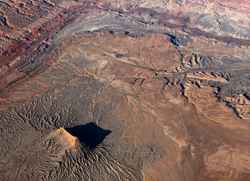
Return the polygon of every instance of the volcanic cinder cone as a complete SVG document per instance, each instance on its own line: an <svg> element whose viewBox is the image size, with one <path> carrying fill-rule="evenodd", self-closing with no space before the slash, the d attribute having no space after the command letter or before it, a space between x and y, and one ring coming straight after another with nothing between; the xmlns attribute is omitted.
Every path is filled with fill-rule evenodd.
<svg viewBox="0 0 250 181"><path fill-rule="evenodd" d="M48 150L54 154L55 154L60 157L61 157L66 154L65 153L66 151L70 151L74 150L77 146L79 142L77 137L76 137L72 135L63 128L60 128L54 131L49 134L46 140L46 142L48 146Z"/></svg>
<svg viewBox="0 0 250 181"><path fill-rule="evenodd" d="M77 138L72 135L69 133L63 128L60 128L58 129L54 132L51 133L51 136L55 136L53 137L56 138L60 144L67 148L74 148L76 146L77 142Z"/></svg>

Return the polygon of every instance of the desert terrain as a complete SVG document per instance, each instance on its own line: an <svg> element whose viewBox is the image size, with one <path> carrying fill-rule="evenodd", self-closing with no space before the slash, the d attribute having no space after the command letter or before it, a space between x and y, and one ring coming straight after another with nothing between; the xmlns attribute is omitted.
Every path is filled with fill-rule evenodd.
<svg viewBox="0 0 250 181"><path fill-rule="evenodd" d="M250 181L250 0L104 0L1 0L0 5L0 181Z"/></svg>

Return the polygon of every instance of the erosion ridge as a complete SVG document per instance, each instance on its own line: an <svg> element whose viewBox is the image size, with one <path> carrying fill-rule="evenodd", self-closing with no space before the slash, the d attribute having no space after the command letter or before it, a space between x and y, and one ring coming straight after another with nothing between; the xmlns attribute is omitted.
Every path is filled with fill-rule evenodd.
<svg viewBox="0 0 250 181"><path fill-rule="evenodd" d="M250 181L250 129L250 89L249 74L250 14L248 1L186 0L182 1L172 0L130 0L126 1L102 0L91 1L77 0L10 0L0 2L0 145L0 180L6 181L50 180L135 181Z"/></svg>

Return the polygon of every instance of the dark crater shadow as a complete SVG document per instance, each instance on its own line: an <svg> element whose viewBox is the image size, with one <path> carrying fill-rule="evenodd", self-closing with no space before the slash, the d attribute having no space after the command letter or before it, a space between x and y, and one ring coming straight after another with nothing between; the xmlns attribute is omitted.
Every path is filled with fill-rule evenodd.
<svg viewBox="0 0 250 181"><path fill-rule="evenodd" d="M88 123L84 125L74 126L76 127L66 128L66 129L69 133L78 138L81 144L83 144L91 149L95 149L98 145L102 143L106 137L107 136L113 131L105 129L104 129L98 126L94 123Z"/></svg>

